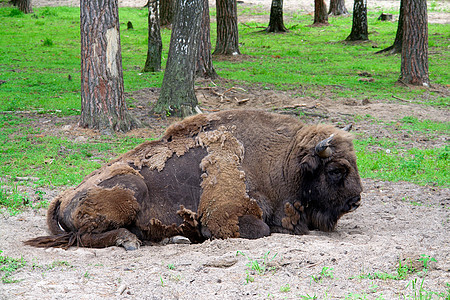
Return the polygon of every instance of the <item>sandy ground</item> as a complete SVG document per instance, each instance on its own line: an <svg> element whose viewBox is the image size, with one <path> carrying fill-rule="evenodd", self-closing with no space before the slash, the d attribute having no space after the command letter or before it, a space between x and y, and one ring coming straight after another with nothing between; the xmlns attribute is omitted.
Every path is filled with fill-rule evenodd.
<svg viewBox="0 0 450 300"><path fill-rule="evenodd" d="M450 189L416 185L404 182L395 183L363 179L364 193L361 207L341 219L336 230L331 233L313 232L309 235L295 236L276 234L257 240L232 239L207 241L201 244L185 245L145 246L131 253L117 247L102 249L71 248L66 251L59 249L38 249L22 245L24 240L46 233L45 209L31 210L12 216L5 211L0 212L0 249L3 256L22 258L28 263L11 276L15 283L0 283L0 299L311 299L315 296L319 299L415 299L422 283L422 294L434 292L429 299L450 299ZM450 117L448 110L400 101L370 102L348 99L328 99L325 91L319 100L300 96L302 91L276 92L255 87L237 87L226 92L220 85L215 89L197 89L197 95L205 112L237 107L256 107L262 109L272 109L295 114L300 107L305 122L349 123L354 116L370 114L381 121L390 122L412 115L422 120L448 121ZM449 135L432 136L426 133L410 135L394 126L388 127L369 120L365 122L360 121L354 130L364 138L370 136L401 140L413 147L427 148L448 145ZM99 139L98 133L76 127L76 117L58 118L36 114L36 126L40 126L46 134ZM374 273L396 275L399 261L412 265L420 271L424 265L418 260L424 255L435 258L436 262L431 262L427 272L410 274L403 280L374 278ZM167 121L150 120L150 127L129 133L138 136L155 136L160 135ZM156 100L160 90L152 88L134 92L130 96L139 101ZM120 1L124 5L142 6L145 1ZM148 118L148 110L134 110L137 117ZM47 190L45 197L51 199L58 194L59 190ZM259 273L248 265L255 260L263 270ZM448 87L433 87L449 97ZM68 5L76 1L51 1L56 5ZM377 5L399 5L391 1L376 1ZM239 105L235 99L249 99L245 104ZM267 6L270 1L253 1ZM45 1L33 1L35 7ZM284 5L288 6L296 1L286 1ZM309 3L298 1L307 7L312 7Z"/></svg>
<svg viewBox="0 0 450 300"><path fill-rule="evenodd" d="M29 211L16 216L0 215L0 247L8 257L22 257L29 263L12 277L20 282L7 284L0 283L0 299L219 299L301 299L300 296L315 295L320 299L372 299L398 299L415 294L411 282L416 278L420 283L422 279L415 274L404 280L361 279L357 277L379 272L394 274L401 258L420 268L420 255L428 255L435 258L437 263L431 263L423 285L426 290L445 294L450 278L449 212L450 202L450 190L430 187L422 187L407 183L395 183L364 180L363 205L353 213L346 216L340 221L337 230L331 233L314 232L305 236L294 236L279 234L257 240L232 239L207 241L202 244L188 245L145 246L137 251L129 252L117 247L98 249L72 248L66 251L59 249L37 249L22 246L21 241L45 233L45 210ZM248 266L249 260L256 260L267 269L261 275ZM320 275L325 268L331 276ZM433 299L443 299L435 295ZM238 251L246 255L237 255ZM267 263L262 259L268 257Z"/></svg>

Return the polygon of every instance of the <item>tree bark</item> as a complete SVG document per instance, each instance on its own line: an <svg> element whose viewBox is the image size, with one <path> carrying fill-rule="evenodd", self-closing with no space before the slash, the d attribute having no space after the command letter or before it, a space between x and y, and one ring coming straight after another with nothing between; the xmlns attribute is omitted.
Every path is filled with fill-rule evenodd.
<svg viewBox="0 0 450 300"><path fill-rule="evenodd" d="M237 55L241 54L239 48L238 30L237 21L237 4L236 0L216 0L217 22L217 33L216 46L213 55Z"/></svg>
<svg viewBox="0 0 450 300"><path fill-rule="evenodd" d="M203 0L176 0L176 9L171 38L167 63L162 85L161 93L157 103L154 108L154 112L183 117L192 114L198 102L194 90L194 77L196 69L196 65L199 48L202 18L203 8Z"/></svg>
<svg viewBox="0 0 450 300"><path fill-rule="evenodd" d="M326 6L324 0L316 0L314 1L315 7L314 18L314 22L311 26L325 26L329 25L328 20L328 16Z"/></svg>
<svg viewBox="0 0 450 300"><path fill-rule="evenodd" d="M401 73L399 81L403 83L422 86L429 86L428 57L428 30L427 7L426 0L405 0L404 7L403 41L401 59Z"/></svg>
<svg viewBox="0 0 450 300"><path fill-rule="evenodd" d="M162 44L162 40L160 30L160 26L158 4L158 0L148 0L148 46L147 57L143 71L146 72L157 72L161 71L161 62Z"/></svg>
<svg viewBox="0 0 450 300"><path fill-rule="evenodd" d="M400 5L399 15L397 31L395 39L393 45L390 46L386 48L375 53L375 54L379 54L384 52L388 52L388 54L393 54L400 53L402 52L403 34L403 28L404 4L404 0L401 0Z"/></svg>
<svg viewBox="0 0 450 300"><path fill-rule="evenodd" d="M201 37L199 45L199 53L197 61L196 74L197 77L208 78L214 79L218 76L213 66L211 52L212 48L210 38L210 25L209 4L209 0L202 0L203 4L203 10L201 28Z"/></svg>
<svg viewBox="0 0 450 300"><path fill-rule="evenodd" d="M349 14L348 11L345 6L345 0L330 0L330 7L328 13L330 15L338 16L341 15L347 15Z"/></svg>
<svg viewBox="0 0 450 300"><path fill-rule="evenodd" d="M174 0L159 0L160 2L160 25L163 26L167 26L171 25L173 21L175 8L174 5Z"/></svg>
<svg viewBox="0 0 450 300"><path fill-rule="evenodd" d="M124 97L124 89L123 80L117 0L80 0L81 53L81 115L80 126L107 131L113 130L118 131L127 131L138 125L128 113Z"/></svg>
<svg viewBox="0 0 450 300"><path fill-rule="evenodd" d="M269 25L268 26L265 30L267 32L287 32L287 30L285 26L284 27L283 16L283 0L272 0L271 6L270 17Z"/></svg>
<svg viewBox="0 0 450 300"><path fill-rule="evenodd" d="M367 0L355 0L354 2L353 15L352 30L350 35L346 39L346 41L363 41L368 40L368 33L367 10Z"/></svg>
<svg viewBox="0 0 450 300"><path fill-rule="evenodd" d="M13 5L18 7L22 12L26 14L30 13L34 13L33 12L31 0L13 0L11 1Z"/></svg>

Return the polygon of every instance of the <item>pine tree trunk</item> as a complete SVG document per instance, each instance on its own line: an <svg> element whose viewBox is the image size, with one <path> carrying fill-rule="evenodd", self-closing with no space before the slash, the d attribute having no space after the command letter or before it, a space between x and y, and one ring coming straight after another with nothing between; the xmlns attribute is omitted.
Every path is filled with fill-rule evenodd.
<svg viewBox="0 0 450 300"><path fill-rule="evenodd" d="M237 5L236 0L216 0L217 22L217 36L216 45L213 55L237 55L241 54L239 48L238 30L237 21Z"/></svg>
<svg viewBox="0 0 450 300"><path fill-rule="evenodd" d="M403 26L404 6L404 0L401 0L400 5L399 15L397 31L395 39L393 45L390 46L384 49L374 53L377 54L385 52L388 52L388 54L395 54L400 53L402 52L403 34Z"/></svg>
<svg viewBox="0 0 450 300"><path fill-rule="evenodd" d="M161 64L162 42L160 28L158 0L148 0L148 46L147 57L143 71L146 72L156 72L161 71Z"/></svg>
<svg viewBox="0 0 450 300"><path fill-rule="evenodd" d="M427 9L426 0L405 0L404 13L403 41L401 59L401 73L399 81L403 83L422 86L429 86L428 57L428 28Z"/></svg>
<svg viewBox="0 0 450 300"><path fill-rule="evenodd" d="M22 12L26 14L31 13L33 13L32 5L31 0L16 0L12 1L13 5L17 6Z"/></svg>
<svg viewBox="0 0 450 300"><path fill-rule="evenodd" d="M315 3L314 22L311 26L325 26L329 25L328 20L328 16L326 6L324 0L315 0L314 3Z"/></svg>
<svg viewBox="0 0 450 300"><path fill-rule="evenodd" d="M199 47L203 8L203 0L176 0L176 9L171 38L167 63L162 85L160 96L156 105L153 110L157 113L168 114L183 117L187 116L193 113L194 109L198 102L194 90L194 78Z"/></svg>
<svg viewBox="0 0 450 300"><path fill-rule="evenodd" d="M81 0L80 7L81 49L81 115L80 126L101 130L127 131L137 125L128 113L124 98L124 91L122 67L117 0Z"/></svg>
<svg viewBox="0 0 450 300"><path fill-rule="evenodd" d="M171 25L173 21L175 8L174 5L174 0L159 0L160 2L160 25L163 26L167 26Z"/></svg>
<svg viewBox="0 0 450 300"><path fill-rule="evenodd" d="M367 10L367 0L354 0L352 31L350 35L345 39L348 41L363 41L368 40L368 33Z"/></svg>
<svg viewBox="0 0 450 300"><path fill-rule="evenodd" d="M210 25L209 4L208 0L203 0L203 11L201 27L201 39L199 45L199 53L197 63L196 72L196 76L198 77L215 79L218 76L213 66L212 61L211 49L210 32Z"/></svg>
<svg viewBox="0 0 450 300"><path fill-rule="evenodd" d="M271 6L270 17L269 25L268 26L265 30L267 32L286 32L287 30L285 26L284 27L283 16L283 0L272 0Z"/></svg>
<svg viewBox="0 0 450 300"><path fill-rule="evenodd" d="M345 6L345 0L330 0L330 7L328 13L330 15L338 16L341 15L347 15L349 14L348 11Z"/></svg>

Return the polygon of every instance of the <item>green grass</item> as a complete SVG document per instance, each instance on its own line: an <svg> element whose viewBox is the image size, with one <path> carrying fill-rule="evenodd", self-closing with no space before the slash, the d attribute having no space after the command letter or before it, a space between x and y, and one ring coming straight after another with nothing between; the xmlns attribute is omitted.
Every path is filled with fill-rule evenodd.
<svg viewBox="0 0 450 300"><path fill-rule="evenodd" d="M269 267L269 263L275 259L277 255L277 252L275 255L271 256L269 251L264 254L261 258L254 259L249 257L248 255L241 251L237 251L235 256L243 256L247 258L248 262L246 265L248 268L246 271L246 275L245 279L246 283L247 284L255 281L255 277L251 275L256 274L262 276L270 272L275 272L277 268L273 267Z"/></svg>
<svg viewBox="0 0 450 300"><path fill-rule="evenodd" d="M213 61L219 76L249 84L257 83L276 89L296 89L307 86L306 95L318 97L326 88L336 97L380 99L391 100L393 95L412 101L444 106L449 104L449 99L437 93L419 89L411 89L394 85L400 73L400 56L373 55L374 52L390 45L395 37L397 23L377 21L378 12L368 12L369 28L371 42L356 44L343 43L351 28L351 17L330 18L331 26L324 28L306 27L312 23L312 16L300 14L287 15L285 23L291 30L285 34L272 34L258 33L258 26L266 26L266 23L248 23L253 29L239 23L240 50L246 57L240 61ZM0 80L7 81L0 85L0 111L23 110L29 109L60 110L66 115L80 108L80 48L79 7L53 7L35 8L35 14L25 15L14 8L2 7L0 11L1 28L0 35ZM129 92L148 87L161 87L163 72L154 74L141 72L146 58L147 44L147 8L120 8L119 16L122 27L121 36L125 90ZM430 76L432 84L449 84L450 51L447 47L447 38L450 33L449 25L429 24ZM162 28L163 52L163 68L166 60L171 31ZM255 15L268 14L256 6L239 10L239 14ZM358 81L360 71L370 72L376 81L370 83ZM216 24L211 23L211 43L215 46ZM125 30L127 21L133 22L134 30Z"/></svg>
<svg viewBox="0 0 450 300"><path fill-rule="evenodd" d="M30 126L33 120L19 116L7 114L0 114L0 169L0 173L7 176L9 186L0 187L0 205L8 208L11 213L16 213L23 207L35 207L40 205L30 202L31 195L18 191L16 177L27 177L33 179L20 184L30 186L39 194L42 187L52 188L60 186L72 186L77 184L88 174L113 158L143 142L143 139L121 136L91 138L87 143L77 142L64 135L60 137L47 135L39 128L35 126ZM42 195L37 195L40 200L49 200Z"/></svg>
<svg viewBox="0 0 450 300"><path fill-rule="evenodd" d="M355 148L357 152L358 163L360 174L363 178L376 178L391 181L408 181L424 185L427 184L450 187L450 166L449 162L450 146L446 146L442 148L426 149L412 149L406 150L401 147L394 149L389 153L385 152L391 147L383 146L387 150L369 151L366 150L367 145L373 141L373 139L368 139L364 140L355 140ZM383 141L379 141L380 145L384 145Z"/></svg>
<svg viewBox="0 0 450 300"><path fill-rule="evenodd" d="M355 148L357 155L360 174L363 178L374 178L392 181L408 181L424 185L428 184L432 185L450 187L450 145L448 141L442 146L431 148L420 148L415 145L411 146L412 141L408 140L394 140L382 138L371 137L363 137L359 136L354 142ZM450 131L450 122L438 122L427 120L420 121L414 117L405 117L397 122L393 122L379 125L394 131L402 130L413 139L418 134L426 134L428 139L439 138L443 135L447 135ZM372 119L374 123L377 120Z"/></svg>
<svg viewBox="0 0 450 300"><path fill-rule="evenodd" d="M46 135L39 128L26 126L32 121L17 116L0 114L0 140L1 146L0 170L1 174L7 174L13 178L26 176L38 178L36 184L44 186L51 186L74 185L80 182L84 176L116 156L132 148L143 141L143 139L131 138L103 138L106 140L92 140L86 143L78 143L65 137L58 137Z"/></svg>
<svg viewBox="0 0 450 300"><path fill-rule="evenodd" d="M0 249L0 274L2 283L14 283L18 281L11 278L14 272L23 267L26 265L26 261L22 258L19 259L13 258L6 256L1 255L2 251Z"/></svg>

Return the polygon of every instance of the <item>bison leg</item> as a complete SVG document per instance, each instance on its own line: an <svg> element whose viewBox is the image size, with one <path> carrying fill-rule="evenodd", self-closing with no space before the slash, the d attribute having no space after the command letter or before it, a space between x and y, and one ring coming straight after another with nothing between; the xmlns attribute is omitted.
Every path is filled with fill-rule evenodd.
<svg viewBox="0 0 450 300"><path fill-rule="evenodd" d="M239 217L239 233L241 238L255 239L270 235L270 229L268 225L262 220L253 215L246 215Z"/></svg>
<svg viewBox="0 0 450 300"><path fill-rule="evenodd" d="M79 238L79 242L83 247L102 248L112 246L120 246L124 247L127 251L132 250L137 250L140 246L140 242L138 238L131 232L124 228L120 228L109 231L100 233L88 233L82 234Z"/></svg>

